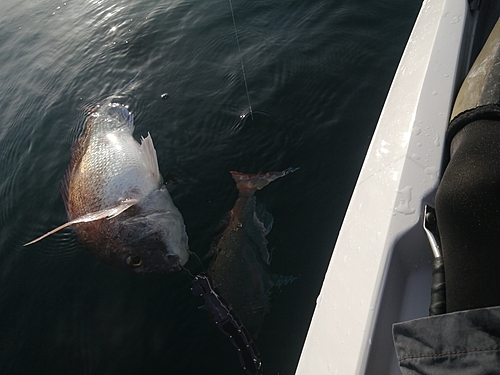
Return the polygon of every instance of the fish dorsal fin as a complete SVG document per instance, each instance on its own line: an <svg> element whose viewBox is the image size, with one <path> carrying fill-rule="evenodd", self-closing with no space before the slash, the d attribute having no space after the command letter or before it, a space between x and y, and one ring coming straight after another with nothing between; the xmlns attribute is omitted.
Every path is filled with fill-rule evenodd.
<svg viewBox="0 0 500 375"><path fill-rule="evenodd" d="M89 222L103 219L107 218L109 219L117 216L129 208L138 203L138 199L127 199L129 200L122 201L119 205L103 210L86 214L68 222L58 227L35 239L23 245L23 246L27 246L37 242L65 228L74 224L85 222Z"/></svg>
<svg viewBox="0 0 500 375"><path fill-rule="evenodd" d="M141 137L141 154L142 152L144 162L146 167L153 177L156 180L160 183L162 182L162 178L160 174L158 164L156 151L154 147L151 135L148 133L147 138Z"/></svg>
<svg viewBox="0 0 500 375"><path fill-rule="evenodd" d="M274 221L273 215L267 211L263 203L257 202L255 199L255 219L262 227L264 234L265 235L269 234L272 228Z"/></svg>

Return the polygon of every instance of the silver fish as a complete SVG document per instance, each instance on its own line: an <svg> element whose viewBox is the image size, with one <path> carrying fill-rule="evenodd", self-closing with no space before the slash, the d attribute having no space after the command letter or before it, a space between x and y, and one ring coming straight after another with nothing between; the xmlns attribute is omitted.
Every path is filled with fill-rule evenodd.
<svg viewBox="0 0 500 375"><path fill-rule="evenodd" d="M134 128L133 115L122 105L109 103L99 107L88 117L84 134L75 144L70 165L63 183L63 196L70 221L25 245L32 244L68 226L72 226L78 235L80 241L85 244L95 257L109 264L138 272L166 272L179 270L189 259L188 240L182 215L174 205L160 175L155 148L150 135L141 139L141 145L132 136Z"/></svg>
<svg viewBox="0 0 500 375"><path fill-rule="evenodd" d="M267 241L265 237L271 229L273 222L273 216L267 212L262 204L257 203L254 193L266 186L271 182L294 171L299 168L289 168L281 172L271 172L263 174L246 174L238 172L230 172L236 183L239 194L234 206L228 215L227 226L219 238L214 241L211 251L212 259L208 268L208 273L220 295L229 305L232 311L237 315L252 337L256 337L263 323L264 317L269 311L269 302L272 288L293 281L293 277L272 275L269 268L271 257L266 245Z"/></svg>

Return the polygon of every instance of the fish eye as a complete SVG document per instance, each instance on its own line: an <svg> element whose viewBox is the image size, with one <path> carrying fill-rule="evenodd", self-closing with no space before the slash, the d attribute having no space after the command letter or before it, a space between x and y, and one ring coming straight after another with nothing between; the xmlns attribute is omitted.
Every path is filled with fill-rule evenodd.
<svg viewBox="0 0 500 375"><path fill-rule="evenodd" d="M136 255L130 255L126 260L126 264L131 267L141 267L143 264L143 260L140 256Z"/></svg>

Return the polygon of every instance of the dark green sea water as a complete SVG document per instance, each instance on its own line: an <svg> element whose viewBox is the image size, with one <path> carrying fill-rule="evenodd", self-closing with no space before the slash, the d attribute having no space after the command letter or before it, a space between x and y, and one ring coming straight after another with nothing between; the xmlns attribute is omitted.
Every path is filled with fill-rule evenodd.
<svg viewBox="0 0 500 375"><path fill-rule="evenodd" d="M172 175L181 183L171 186L170 193L184 217L192 251L202 257L207 253L219 221L235 202L237 192L228 171L263 172L300 166L299 171L274 182L256 195L276 219L268 240L273 253L272 272L298 278L272 295L271 310L257 340L266 374L293 374L348 201L396 68L421 3L413 0L308 0L260 1L232 0L241 49L239 54L228 0L133 0L109 0L25 1L3 0L0 18L0 374L243 374L233 346L211 323L206 312L197 308L203 302L189 292L190 281L186 274L136 276L99 263L78 242L72 230L64 230L29 248L21 245L67 220L59 188L70 158L72 144L83 129L85 109L114 94L140 71L138 77L116 101L128 105L135 116L136 136L152 133L162 173ZM243 59L254 118L241 116L249 107L239 58Z"/></svg>

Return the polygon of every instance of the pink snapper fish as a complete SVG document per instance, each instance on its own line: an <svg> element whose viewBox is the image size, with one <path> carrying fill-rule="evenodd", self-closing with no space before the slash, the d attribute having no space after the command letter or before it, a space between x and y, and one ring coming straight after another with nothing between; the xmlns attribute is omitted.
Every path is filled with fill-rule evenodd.
<svg viewBox="0 0 500 375"><path fill-rule="evenodd" d="M72 226L76 232L80 241L85 244L94 256L104 262L114 266L136 272L159 273L179 270L189 259L188 240L182 215L175 206L163 182L158 165L156 152L150 135L141 139L140 145L132 136L134 128L133 115L122 105L111 103L99 107L87 118L85 133L74 145L72 159L63 183L63 196L70 221L26 244L30 245L68 226Z"/></svg>
<svg viewBox="0 0 500 375"><path fill-rule="evenodd" d="M227 226L221 235L214 242L210 253L213 257L208 268L208 273L220 295L227 303L232 312L236 314L254 339L257 335L269 310L269 302L272 289L276 286L280 286L291 282L295 277L271 274L269 267L271 260L271 256L267 248L266 236L272 228L273 218L271 214L267 212L262 204L257 203L254 193L268 185L269 183L294 171L299 168L289 168L280 172L270 172L263 174L246 174L238 172L231 172L239 194L234 206L228 215Z"/></svg>

